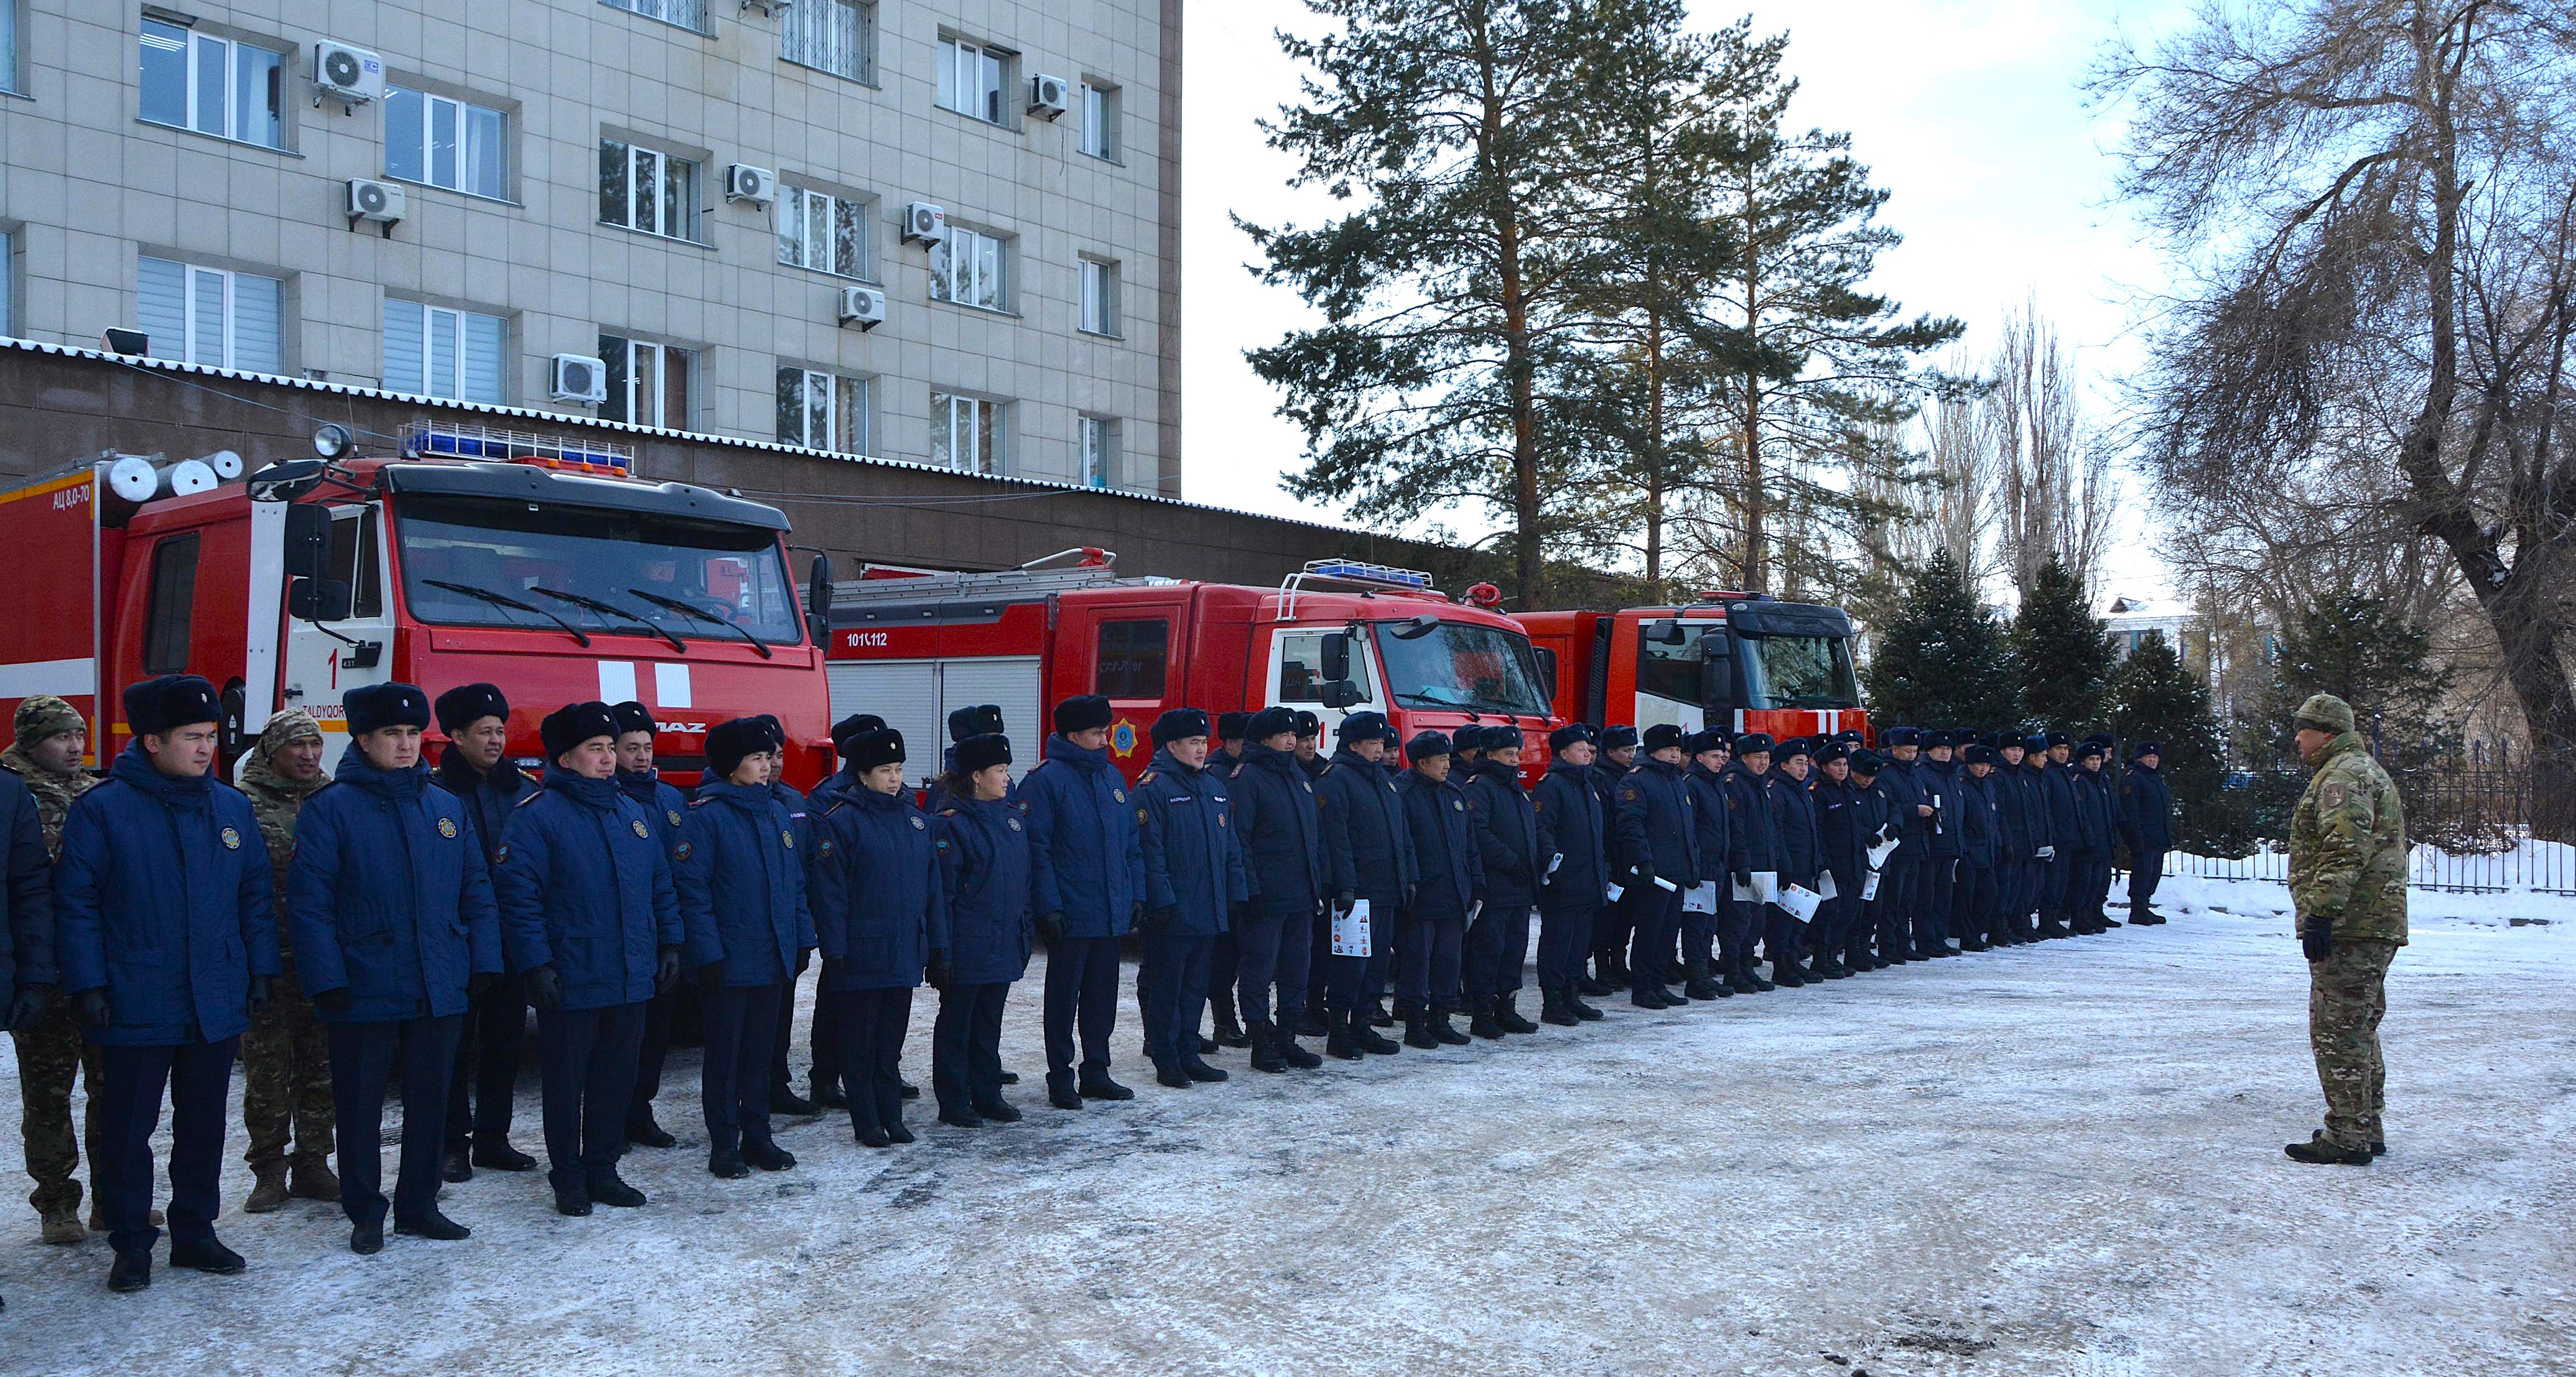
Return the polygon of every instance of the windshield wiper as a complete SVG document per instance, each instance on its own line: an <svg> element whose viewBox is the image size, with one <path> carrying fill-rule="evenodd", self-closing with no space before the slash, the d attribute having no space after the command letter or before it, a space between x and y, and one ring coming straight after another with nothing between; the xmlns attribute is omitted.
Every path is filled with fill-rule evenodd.
<svg viewBox="0 0 2576 1377"><path fill-rule="evenodd" d="M639 614L595 598L534 585L529 591L551 597L603 614L616 616L643 628L650 634L665 639L677 653L687 653L688 646L674 634L650 622Z"/></svg>
<svg viewBox="0 0 2576 1377"><path fill-rule="evenodd" d="M764 659L773 658L773 653L769 646L758 637L738 625L681 600L673 599L644 590L630 587L627 591L656 605L675 611L699 621L734 633L751 645Z"/></svg>
<svg viewBox="0 0 2576 1377"><path fill-rule="evenodd" d="M591 644L590 637L567 621L542 608L480 587L436 579L422 579L424 584L478 599L492 605L518 610L546 618L574 637L579 644L587 649Z"/></svg>

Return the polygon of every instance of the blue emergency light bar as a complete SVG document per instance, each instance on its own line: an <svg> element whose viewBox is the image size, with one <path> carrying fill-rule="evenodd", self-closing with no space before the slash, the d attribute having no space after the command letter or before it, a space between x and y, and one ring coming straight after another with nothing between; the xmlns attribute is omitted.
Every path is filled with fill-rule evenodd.
<svg viewBox="0 0 2576 1377"><path fill-rule="evenodd" d="M605 442L569 440L559 437L432 421L406 425L401 432L404 453L412 458L449 458L517 463L619 477L632 477L634 460L633 447Z"/></svg>
<svg viewBox="0 0 2576 1377"><path fill-rule="evenodd" d="M1304 567L1305 572L1316 576L1421 589L1432 588L1432 577L1425 572L1344 559L1309 561Z"/></svg>

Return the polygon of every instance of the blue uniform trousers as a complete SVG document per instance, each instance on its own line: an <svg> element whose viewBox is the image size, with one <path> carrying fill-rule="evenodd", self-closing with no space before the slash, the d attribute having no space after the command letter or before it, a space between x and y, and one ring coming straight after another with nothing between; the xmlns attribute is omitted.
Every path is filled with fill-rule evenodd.
<svg viewBox="0 0 2576 1377"><path fill-rule="evenodd" d="M105 1046L102 1126L106 1139L92 1165L98 1210L108 1227L111 1246L118 1253L149 1251L161 1233L151 1224L153 1149L165 1084L172 1104L171 1198L166 1214L174 1244L211 1239L218 1209L230 1074L241 1041L236 1035L213 1043L200 1042L171 1046Z"/></svg>
<svg viewBox="0 0 2576 1377"><path fill-rule="evenodd" d="M933 1088L941 1114L974 1113L1001 1102L1002 1069L998 1053L1003 1015L1011 987L1010 981L973 985L951 985L941 992L933 1033Z"/></svg>
<svg viewBox="0 0 2576 1377"><path fill-rule="evenodd" d="M838 1058L854 1132L899 1124L902 1116L900 1058L909 1023L913 992L912 986L823 993L818 997L836 1004L833 1027L838 1039Z"/></svg>
<svg viewBox="0 0 2576 1377"><path fill-rule="evenodd" d="M456 1050L444 1123L448 1147L467 1150L477 1138L493 1149L506 1144L512 1120L516 1083L522 1063L529 1003L522 975L508 974L471 1004L462 1026Z"/></svg>
<svg viewBox="0 0 2576 1377"><path fill-rule="evenodd" d="M1947 947L1955 877L1958 864L1956 857L1929 857L1919 870L1914 909L1914 942L1918 951L1928 954Z"/></svg>
<svg viewBox="0 0 2576 1377"><path fill-rule="evenodd" d="M1242 1019L1247 1023L1272 1019L1275 987L1278 1022L1292 1029L1305 1012L1310 977L1312 914L1282 915L1263 913L1256 904L1242 909L1236 933L1238 957L1237 980Z"/></svg>
<svg viewBox="0 0 2576 1377"><path fill-rule="evenodd" d="M381 1134L384 1099L398 1067L404 1115L393 1209L397 1220L418 1219L432 1211L438 1197L450 1084L455 1071L456 1052L467 1014L396 1021L327 1024L336 1125L346 1126L337 1138L342 1210L353 1223L382 1225L389 1205L382 1191Z"/></svg>
<svg viewBox="0 0 2576 1377"><path fill-rule="evenodd" d="M1619 905L1625 912L1631 935L1628 957L1632 992L1663 988L1682 924L1681 895L1650 882L1630 886L1624 891Z"/></svg>
<svg viewBox="0 0 2576 1377"><path fill-rule="evenodd" d="M1485 1008L1502 997L1520 990L1529 951L1530 909L1525 906L1499 905L1488 901L1466 933L1463 960L1464 994L1470 1010Z"/></svg>
<svg viewBox="0 0 2576 1377"><path fill-rule="evenodd" d="M543 1123L550 1182L559 1193L587 1192L590 1182L613 1173L626 1145L625 1124L638 1066L646 1003L638 1002L581 1010L538 1010L538 1032L543 1091Z"/></svg>
<svg viewBox="0 0 2576 1377"><path fill-rule="evenodd" d="M1081 1075L1106 1075L1110 1064L1110 1037L1115 1027L1118 987L1121 976L1120 939L1065 937L1049 945L1044 985L1042 1020L1050 1083L1072 1083L1076 1077L1076 1035L1079 1031Z"/></svg>
<svg viewBox="0 0 2576 1377"><path fill-rule="evenodd" d="M783 984L703 989L701 1002L705 1028L705 1052L700 1101L712 1151L772 1143L770 1100L772 1085L771 1053L775 1044L775 1029L781 1017Z"/></svg>
<svg viewBox="0 0 2576 1377"><path fill-rule="evenodd" d="M1599 905L1541 908L1537 952L1537 984L1543 992L1571 993L1583 973L1583 964L1591 949L1593 930L1601 911Z"/></svg>
<svg viewBox="0 0 2576 1377"><path fill-rule="evenodd" d="M1146 1056L1158 1069L1200 1055L1202 1048L1197 1031L1209 988L1209 967L1217 938L1213 935L1168 935L1149 933L1142 938L1143 950L1137 984Z"/></svg>
<svg viewBox="0 0 2576 1377"><path fill-rule="evenodd" d="M1464 924L1460 916L1419 919L1408 913L1405 920L1406 937L1401 947L1396 996L1399 1012L1421 1013L1439 1009L1454 1009L1460 1004Z"/></svg>

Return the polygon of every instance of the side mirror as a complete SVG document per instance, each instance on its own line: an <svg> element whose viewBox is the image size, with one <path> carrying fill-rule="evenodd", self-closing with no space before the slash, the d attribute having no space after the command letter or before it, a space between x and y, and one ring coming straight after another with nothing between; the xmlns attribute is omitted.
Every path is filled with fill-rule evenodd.
<svg viewBox="0 0 2576 1377"><path fill-rule="evenodd" d="M317 580L326 572L331 540L331 512L325 507L314 504L292 504L286 510L283 562L284 573L289 580Z"/></svg>
<svg viewBox="0 0 2576 1377"><path fill-rule="evenodd" d="M807 594L807 609L811 617L819 619L828 627L835 596L835 568L828 555L817 553L809 567L809 580ZM818 642L823 638L818 634L816 638Z"/></svg>
<svg viewBox="0 0 2576 1377"><path fill-rule="evenodd" d="M1546 647L1533 647L1537 660L1544 691L1551 704L1555 700L1559 686L1559 659L1554 649Z"/></svg>
<svg viewBox="0 0 2576 1377"><path fill-rule="evenodd" d="M1345 678L1329 680L1321 688L1321 703L1327 710L1343 710L1365 700L1358 685Z"/></svg>
<svg viewBox="0 0 2576 1377"><path fill-rule="evenodd" d="M1657 644L1678 645L1683 644L1686 638L1681 624L1677 620L1659 619L1641 623L1641 634L1644 640Z"/></svg>
<svg viewBox="0 0 2576 1377"><path fill-rule="evenodd" d="M1323 640L1321 652L1321 677L1327 681L1347 680L1350 675L1350 637L1346 634L1329 635Z"/></svg>
<svg viewBox="0 0 2576 1377"><path fill-rule="evenodd" d="M346 620L351 615L352 587L344 581L299 576L290 586L288 604L290 614L298 619L318 623Z"/></svg>

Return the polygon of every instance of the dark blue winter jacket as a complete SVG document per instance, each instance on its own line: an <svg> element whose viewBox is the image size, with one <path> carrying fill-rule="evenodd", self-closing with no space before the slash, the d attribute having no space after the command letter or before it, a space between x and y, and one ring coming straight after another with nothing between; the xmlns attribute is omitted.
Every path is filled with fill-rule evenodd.
<svg viewBox="0 0 2576 1377"><path fill-rule="evenodd" d="M2114 782L2107 773L2087 769L2078 763L2069 767L2076 825L2074 851L2079 854L2109 851L2114 835L2115 800Z"/></svg>
<svg viewBox="0 0 2576 1377"><path fill-rule="evenodd" d="M537 783L505 756L488 772L479 771L466 762L452 743L443 753L434 782L457 799L469 813L488 871L512 810L537 790Z"/></svg>
<svg viewBox="0 0 2576 1377"><path fill-rule="evenodd" d="M930 951L949 949L945 889L930 819L915 806L908 791L883 795L844 771L818 788L808 806L815 810L813 856L809 862L807 900L825 969L820 988L836 992L917 987L921 982Z"/></svg>
<svg viewBox="0 0 2576 1377"><path fill-rule="evenodd" d="M1920 779L1928 795L1926 800L1938 809L1937 815L1927 820L1931 831L1927 841L1928 855L1934 859L1958 857L1961 853L1960 816L1961 811L1959 782L1962 774L1958 760L1947 762L1926 760L1921 763Z"/></svg>
<svg viewBox="0 0 2576 1377"><path fill-rule="evenodd" d="M503 971L498 917L484 852L466 803L435 783L426 764L399 771L378 770L355 749L347 749L333 773L338 787L318 790L299 809L288 879L287 912L293 931L299 983L308 995L345 988L351 1002L343 1014L319 1013L325 1021L364 1023L465 1013L470 975Z"/></svg>
<svg viewBox="0 0 2576 1377"><path fill-rule="evenodd" d="M1328 846L1347 856L1355 894L1370 901L1374 913L1390 914L1404 907L1405 897L1419 881L1419 870L1394 782L1376 764L1348 752L1335 753L1328 768L1314 778Z"/></svg>
<svg viewBox="0 0 2576 1377"><path fill-rule="evenodd" d="M1767 794L1780 860L1778 872L1782 887L1794 882L1813 890L1821 859L1814 801L1805 782L1794 779L1776 767L1767 776Z"/></svg>
<svg viewBox="0 0 2576 1377"><path fill-rule="evenodd" d="M1839 783L1820 771L1811 780L1810 794L1817 820L1820 864L1836 877L1838 893L1857 894L1858 877L1865 872L1869 834L1879 825L1875 812L1862 799L1863 790L1847 779Z"/></svg>
<svg viewBox="0 0 2576 1377"><path fill-rule="evenodd" d="M1090 751L1052 733L1044 744L1045 760L1022 780L1017 796L1033 839L1034 903L1039 916L1061 913L1067 938L1093 939L1123 936L1131 927L1136 906L1145 901L1148 889L1139 827L1127 785L1105 748Z"/></svg>
<svg viewBox="0 0 2576 1377"><path fill-rule="evenodd" d="M643 808L619 789L614 779L590 779L551 765L544 771L539 792L522 803L505 826L493 883L511 968L520 972L553 965L561 982L565 1010L580 1010L643 1002L653 997L660 947L682 947L687 939L668 858Z"/></svg>
<svg viewBox="0 0 2576 1377"><path fill-rule="evenodd" d="M136 742L115 757L107 780L75 800L68 814L53 879L58 958L66 995L104 987L111 1005L110 1023L86 1035L105 1046L176 1046L193 1040L218 1041L245 1032L250 978L281 971L274 889L267 851L246 795L206 777L180 779L163 776Z"/></svg>
<svg viewBox="0 0 2576 1377"><path fill-rule="evenodd" d="M1239 844L1242 848L1252 905L1264 916L1286 918L1315 913L1326 899L1356 884L1346 871L1347 855L1328 847L1313 782L1293 755L1250 741L1240 768L1230 785Z"/></svg>
<svg viewBox="0 0 2576 1377"><path fill-rule="evenodd" d="M787 981L800 953L817 945L805 892L805 841L798 837L795 820L767 786L739 785L719 780L700 785L690 809L676 879L684 908L705 912L708 921L690 933L688 958L693 969L723 961L722 983L729 988L763 987Z"/></svg>
<svg viewBox="0 0 2576 1377"><path fill-rule="evenodd" d="M1504 909L1533 906L1538 898L1538 882L1546 860L1539 847L1535 814L1517 767L1487 760L1477 762L1472 779L1464 786L1470 818L1477 824L1477 839L1486 876L1489 902Z"/></svg>
<svg viewBox="0 0 2576 1377"><path fill-rule="evenodd" d="M1898 822L1901 845L1889 855L1888 863L1910 863L1929 859L1934 820L1919 812L1920 806L1929 804L1930 776L1920 761L1909 763L1892 759L1877 778L1878 785L1889 797L1892 817Z"/></svg>
<svg viewBox="0 0 2576 1377"><path fill-rule="evenodd" d="M0 913L0 993L8 993L15 986L58 986L60 975L54 952L55 923L52 904L51 861L33 796L19 776L0 768L0 845L6 845L5 913Z"/></svg>
<svg viewBox="0 0 2576 1377"><path fill-rule="evenodd" d="M1618 785L1615 817L1617 881L1624 888L1638 888L1660 878L1683 890L1698 883L1703 863L1698 851L1698 824L1692 795L1684 768L1641 754L1636 766Z"/></svg>
<svg viewBox="0 0 2576 1377"><path fill-rule="evenodd" d="M1463 919L1474 901L1485 894L1487 881L1482 865L1476 827L1469 819L1465 794L1455 783L1434 780L1417 770L1409 770L1399 784L1415 851L1423 873L1409 917L1419 921Z"/></svg>
<svg viewBox="0 0 2576 1377"><path fill-rule="evenodd" d="M1753 773L1739 761L1731 761L1723 775L1729 806L1729 873L1780 872L1783 868L1777 815L1773 807L1765 776Z"/></svg>
<svg viewBox="0 0 2576 1377"><path fill-rule="evenodd" d="M1699 867L1696 880L1704 882L1727 880L1730 868L1732 812L1723 772L1710 770L1694 761L1686 770L1685 782L1691 794ZM1675 875L1677 884L1683 878Z"/></svg>
<svg viewBox="0 0 2576 1377"><path fill-rule="evenodd" d="M1979 777L1965 767L1957 774L1958 806L1948 811L1953 820L1961 858L1964 863L1985 867L1995 866L2002 857L2001 817L1997 797L1998 780L1992 773Z"/></svg>
<svg viewBox="0 0 2576 1377"><path fill-rule="evenodd" d="M2122 836L2134 856L2170 850L2172 839L2172 797L2170 788L2160 769L2133 762L2119 787L2117 816Z"/></svg>
<svg viewBox="0 0 2576 1377"><path fill-rule="evenodd" d="M1995 804L1998 835L1997 864L2010 865L2028 861L2038 846L2033 840L2033 815L2042 806L2035 790L2027 787L2024 770L1998 760L1987 781Z"/></svg>
<svg viewBox="0 0 2576 1377"><path fill-rule="evenodd" d="M2079 767L2072 764L2060 765L2051 763L2040 772L2038 781L2048 819L2049 845L2054 847L2059 859L2082 851L2082 828L2074 776Z"/></svg>
<svg viewBox="0 0 2576 1377"><path fill-rule="evenodd" d="M1555 760L1541 780L1532 797L1543 869L1552 866L1541 880L1539 904L1544 911L1559 912L1600 907L1613 880L1609 829L1591 779L1591 768Z"/></svg>
<svg viewBox="0 0 2576 1377"><path fill-rule="evenodd" d="M1034 914L1031 901L1032 855L1024 812L1016 801L962 799L952 795L934 822L945 903L951 967L951 987L1010 983L1022 977L1034 946Z"/></svg>
<svg viewBox="0 0 2576 1377"><path fill-rule="evenodd" d="M1237 840L1231 786L1206 770L1181 764L1166 749L1158 751L1134 790L1147 869L1148 906L1173 909L1176 913L1164 933L1173 936L1211 936L1226 931L1233 906L1249 897L1250 890Z"/></svg>
<svg viewBox="0 0 2576 1377"><path fill-rule="evenodd" d="M2052 846L2055 840L2055 825L2044 768L2026 759L2024 766L2016 772L2024 803L2029 847L2022 858L2031 859L2042 848Z"/></svg>

